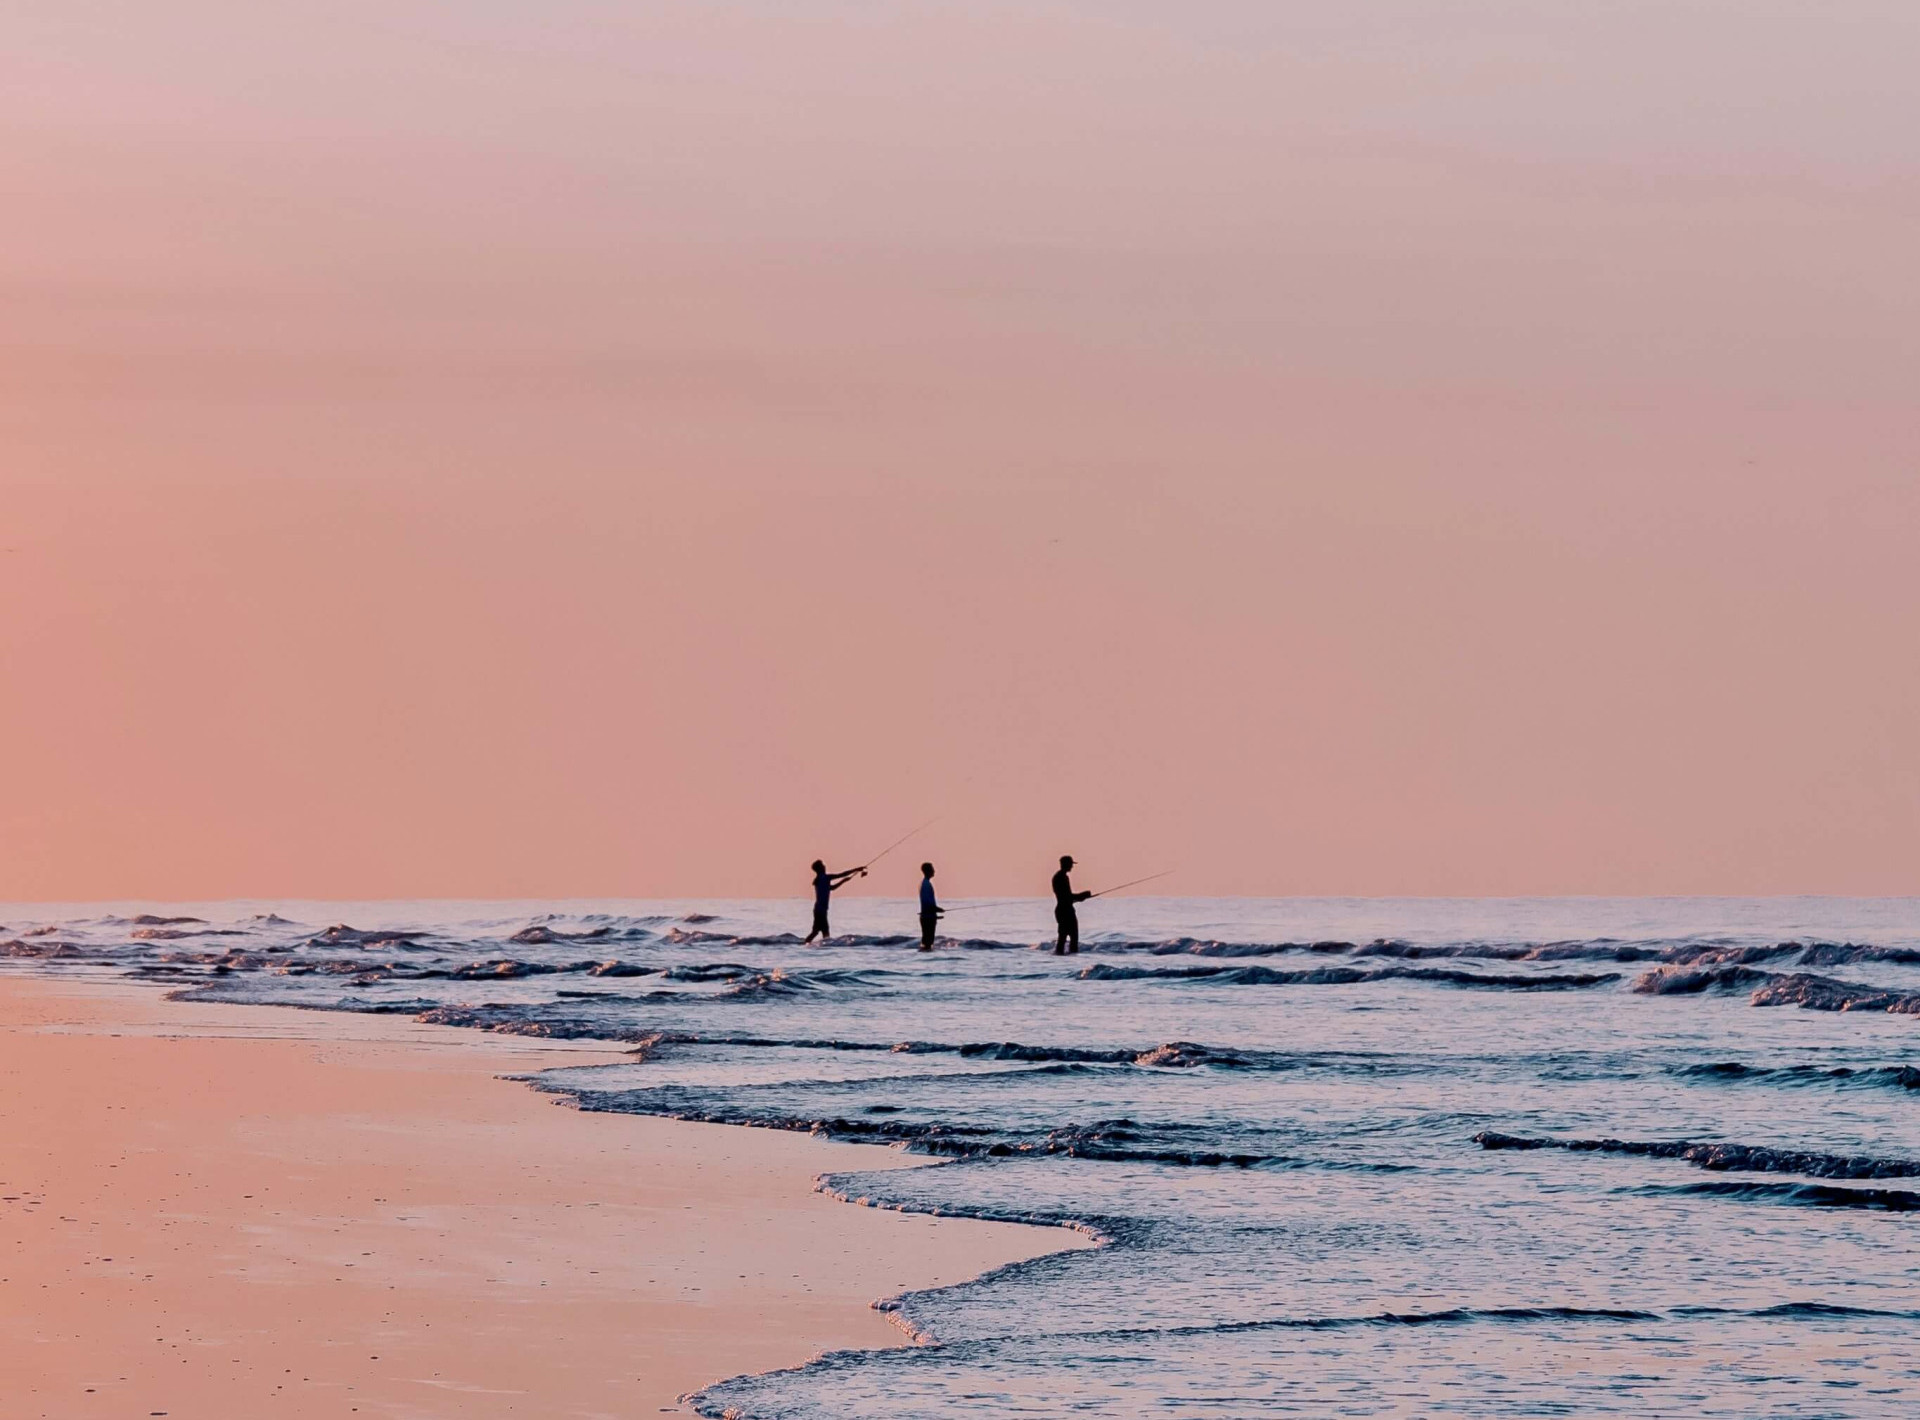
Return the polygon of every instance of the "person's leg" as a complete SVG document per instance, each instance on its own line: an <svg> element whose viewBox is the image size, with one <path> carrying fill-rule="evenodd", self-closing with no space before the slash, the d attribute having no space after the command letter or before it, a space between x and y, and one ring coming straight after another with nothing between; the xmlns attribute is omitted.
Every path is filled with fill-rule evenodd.
<svg viewBox="0 0 1920 1420"><path fill-rule="evenodd" d="M1066 924L1066 933L1068 941L1067 950L1068 954L1077 954L1079 950L1079 928L1076 914L1070 916Z"/></svg>
<svg viewBox="0 0 1920 1420"><path fill-rule="evenodd" d="M928 951L932 949L935 934L937 919L933 914L923 914L921 918L921 932L922 938L920 950Z"/></svg>
<svg viewBox="0 0 1920 1420"><path fill-rule="evenodd" d="M815 940L816 936L824 940L829 934L827 915L824 909L818 907L814 909L812 926L807 936L803 941L803 945L809 945Z"/></svg>
<svg viewBox="0 0 1920 1420"><path fill-rule="evenodd" d="M1056 911L1057 938L1056 939L1055 954L1065 954L1068 931L1068 919L1064 913Z"/></svg>

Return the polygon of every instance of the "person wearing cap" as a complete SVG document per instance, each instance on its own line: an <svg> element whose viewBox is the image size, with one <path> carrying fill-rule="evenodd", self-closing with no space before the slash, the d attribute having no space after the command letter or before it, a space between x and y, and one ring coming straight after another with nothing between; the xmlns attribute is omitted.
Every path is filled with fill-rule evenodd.
<svg viewBox="0 0 1920 1420"><path fill-rule="evenodd" d="M932 951L937 921L944 911L937 904L933 881L935 869L931 862L924 862L921 866L923 877L919 888L921 943L919 951Z"/></svg>
<svg viewBox="0 0 1920 1420"><path fill-rule="evenodd" d="M1074 892L1069 875L1075 864L1070 854L1060 857L1060 869L1052 876L1051 885L1055 900L1055 914L1058 931L1055 954L1077 953L1079 949L1079 928L1076 905L1092 896L1090 891Z"/></svg>
<svg viewBox="0 0 1920 1420"><path fill-rule="evenodd" d="M832 892L855 876L865 876L865 867L833 873L827 871L822 860L815 859L811 865L813 871L814 905L812 927L801 945L810 945L818 936L823 942L831 935L828 920L828 911Z"/></svg>

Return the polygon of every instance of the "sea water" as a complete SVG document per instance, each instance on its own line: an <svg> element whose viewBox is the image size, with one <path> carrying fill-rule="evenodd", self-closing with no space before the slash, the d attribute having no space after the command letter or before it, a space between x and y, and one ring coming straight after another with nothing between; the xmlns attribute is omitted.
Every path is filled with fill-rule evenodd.
<svg viewBox="0 0 1920 1420"><path fill-rule="evenodd" d="M961 1285L883 1301L919 1347L834 1353L793 1369L718 1383L695 1399L703 1414L846 1420L931 1416L1911 1416L1920 1400L1920 901L1831 899L1438 901L1106 899L1085 906L1082 953L1055 956L1048 904L1030 901L952 913L936 951L920 953L912 903L858 898L835 902L835 940L805 947L805 903L304 904L5 909L0 952L15 968L127 972L199 999L412 1015L461 1027L619 1043L624 1063L548 1070L532 1083L589 1109L799 1130L892 1145L939 1161L928 1169L828 1176L821 1187L862 1205L1076 1227L1106 1244L1007 1267Z"/></svg>

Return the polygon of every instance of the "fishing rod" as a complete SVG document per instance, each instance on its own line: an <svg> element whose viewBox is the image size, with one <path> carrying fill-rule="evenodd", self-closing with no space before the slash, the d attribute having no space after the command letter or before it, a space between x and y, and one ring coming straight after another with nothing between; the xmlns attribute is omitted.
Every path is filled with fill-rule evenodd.
<svg viewBox="0 0 1920 1420"><path fill-rule="evenodd" d="M1178 869L1169 869L1092 893L1090 898L1097 898L1170 875Z"/></svg>
<svg viewBox="0 0 1920 1420"><path fill-rule="evenodd" d="M1043 905L1046 900L1042 898L1025 898L998 902L966 904L944 910L946 914L1001 907L1019 906L1028 904ZM1172 874L1178 869L1170 869L1093 893L1091 897L1101 897Z"/></svg>
<svg viewBox="0 0 1920 1420"><path fill-rule="evenodd" d="M903 844L938 821L939 815L904 834L886 847L860 867L859 871L863 872Z"/></svg>

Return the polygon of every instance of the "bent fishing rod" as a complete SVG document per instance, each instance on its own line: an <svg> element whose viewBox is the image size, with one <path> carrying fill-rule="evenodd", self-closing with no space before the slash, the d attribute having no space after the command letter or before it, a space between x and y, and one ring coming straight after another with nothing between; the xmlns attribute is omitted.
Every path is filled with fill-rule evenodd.
<svg viewBox="0 0 1920 1420"><path fill-rule="evenodd" d="M1036 904L1045 905L1046 898L1024 898L997 902L967 904L943 910L948 915L955 913L994 908ZM1178 869L1170 869L1095 892L1090 895L1090 899L1107 895L1170 875Z"/></svg>
<svg viewBox="0 0 1920 1420"><path fill-rule="evenodd" d="M904 834L859 867L858 871L864 872L880 860L927 828L939 821L939 816L924 823Z"/></svg>
<svg viewBox="0 0 1920 1420"><path fill-rule="evenodd" d="M1090 899L1102 897L1116 892L1170 875L1178 869L1169 869L1095 892L1090 895Z"/></svg>

